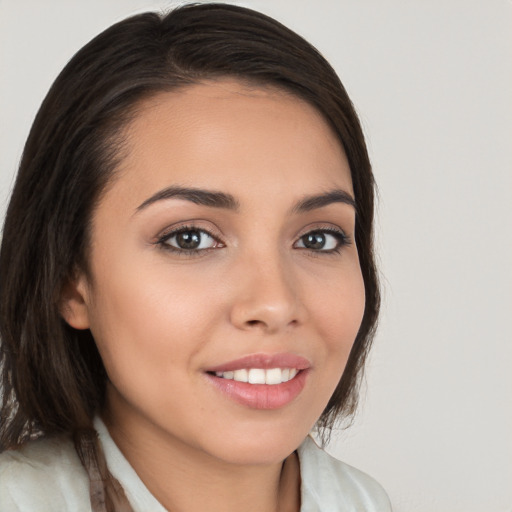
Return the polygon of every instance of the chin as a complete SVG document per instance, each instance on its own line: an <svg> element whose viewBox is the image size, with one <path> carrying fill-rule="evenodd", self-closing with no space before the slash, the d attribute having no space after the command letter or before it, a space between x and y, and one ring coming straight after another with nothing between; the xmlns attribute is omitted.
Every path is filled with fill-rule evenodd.
<svg viewBox="0 0 512 512"><path fill-rule="evenodd" d="M298 448L310 432L308 427L283 428L268 421L268 424L256 428L238 429L238 432L230 431L213 440L213 449L210 453L217 458L223 460L227 463L239 465L264 465L280 463Z"/></svg>

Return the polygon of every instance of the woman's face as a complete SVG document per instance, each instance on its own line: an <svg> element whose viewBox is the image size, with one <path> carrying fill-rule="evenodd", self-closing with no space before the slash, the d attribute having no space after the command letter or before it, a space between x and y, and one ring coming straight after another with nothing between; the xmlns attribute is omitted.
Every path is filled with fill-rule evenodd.
<svg viewBox="0 0 512 512"><path fill-rule="evenodd" d="M249 464L282 460L300 444L322 412L339 381L361 321L364 308L364 289L354 237L355 211L350 173L345 154L328 125L313 107L291 95L269 88L251 88L226 80L191 86L177 92L163 93L143 104L127 132L127 140L114 182L104 194L93 217L89 283L83 275L76 284L77 299L71 300L65 317L77 328L91 328L109 377L106 414L112 426L131 430L136 435L157 438L177 448L191 449L230 462Z"/></svg>

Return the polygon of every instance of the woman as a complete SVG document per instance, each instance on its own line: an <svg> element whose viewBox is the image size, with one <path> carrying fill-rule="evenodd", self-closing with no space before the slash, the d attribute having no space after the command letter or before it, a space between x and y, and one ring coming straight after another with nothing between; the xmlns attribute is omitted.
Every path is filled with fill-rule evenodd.
<svg viewBox="0 0 512 512"><path fill-rule="evenodd" d="M351 415L356 407L357 387L377 318L379 297L372 245L373 179L363 136L351 102L331 67L307 42L274 20L245 8L218 4L184 6L163 17L151 12L125 20L106 30L77 53L54 83L38 114L29 137L7 213L0 257L3 395L0 467L0 510L186 511L211 510L325 511L390 509L386 494L370 477L326 455L307 436L315 424L325 441L335 421Z"/></svg>

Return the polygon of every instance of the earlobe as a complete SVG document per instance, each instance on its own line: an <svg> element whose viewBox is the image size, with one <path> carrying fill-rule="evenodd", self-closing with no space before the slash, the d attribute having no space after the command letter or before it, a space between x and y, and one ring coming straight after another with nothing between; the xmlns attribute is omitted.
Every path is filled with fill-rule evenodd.
<svg viewBox="0 0 512 512"><path fill-rule="evenodd" d="M73 328L82 330L90 328L88 303L87 284L84 276L80 276L75 282L67 281L62 288L61 292L59 308L61 316Z"/></svg>

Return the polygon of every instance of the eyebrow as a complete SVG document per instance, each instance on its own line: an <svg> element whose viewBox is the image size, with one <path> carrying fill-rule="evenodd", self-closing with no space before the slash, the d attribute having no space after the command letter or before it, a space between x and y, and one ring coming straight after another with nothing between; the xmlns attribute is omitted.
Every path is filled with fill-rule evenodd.
<svg viewBox="0 0 512 512"><path fill-rule="evenodd" d="M357 211L355 199L347 192L341 189L336 189L323 193L304 197L293 207L292 212L297 213L304 213L327 206L334 203L343 203L353 207Z"/></svg>
<svg viewBox="0 0 512 512"><path fill-rule="evenodd" d="M187 187L171 186L159 191L147 199L137 207L136 213L159 201L166 200L174 198L186 200L199 205L216 208L220 208L235 211L239 210L240 204L236 198L230 194L222 192ZM354 198L347 192L341 189L335 189L327 192L314 195L308 195L299 200L291 209L291 213L304 213L327 206L334 203L342 203L351 206L357 210Z"/></svg>
<svg viewBox="0 0 512 512"><path fill-rule="evenodd" d="M171 186L158 192L146 200L136 208L137 212L158 201L174 198L183 199L199 205L216 208L221 208L235 211L239 209L239 203L232 195L221 192L192 188L176 186Z"/></svg>

